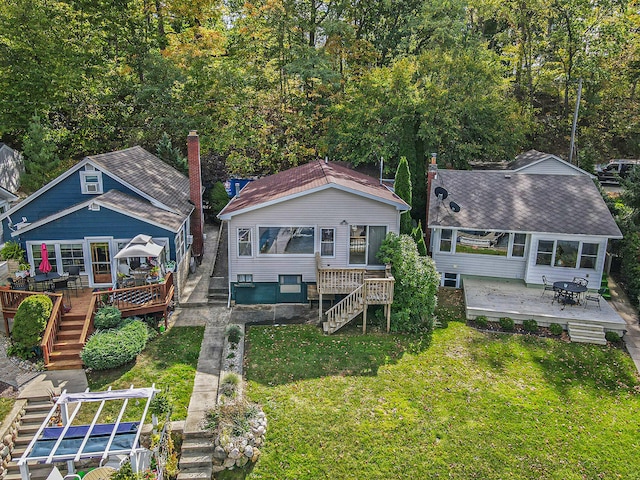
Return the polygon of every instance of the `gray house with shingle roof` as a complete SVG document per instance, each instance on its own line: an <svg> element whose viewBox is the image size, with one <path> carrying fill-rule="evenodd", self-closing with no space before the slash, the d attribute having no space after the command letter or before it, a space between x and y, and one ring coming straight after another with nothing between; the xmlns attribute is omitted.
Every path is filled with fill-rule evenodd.
<svg viewBox="0 0 640 480"><path fill-rule="evenodd" d="M189 178L142 148L137 146L118 151L89 156L0 216L5 239L19 242L27 252L28 260L32 267L39 264L41 257L41 244L47 244L53 271L62 274L72 265L81 266L81 273L90 287L105 287L114 285L121 265L113 256L138 234L150 235L156 243L165 245L160 262L176 261L178 274L183 270L186 277L189 261L190 216L195 207L190 201ZM176 284L181 282L179 274Z"/></svg>
<svg viewBox="0 0 640 480"><path fill-rule="evenodd" d="M431 231L430 248L438 270L442 275L442 285L458 287L463 276L467 275L514 279L522 279L527 284L542 284L542 274L550 281L568 280L575 276L588 278L590 285L600 285L608 240L623 237L593 181L586 175L576 175L520 174L510 171L469 171L439 170L431 183L429 203L428 227ZM451 207L451 201L460 207L456 213ZM444 189L448 195L444 198L440 189Z"/></svg>
<svg viewBox="0 0 640 480"><path fill-rule="evenodd" d="M595 176L587 172L555 155L542 152L532 149L517 156L513 162L507 168L515 173L538 174L573 175L583 175L591 178L595 178Z"/></svg>
<svg viewBox="0 0 640 480"><path fill-rule="evenodd" d="M337 269L356 268L384 271L384 265L375 257L387 232L399 233L400 214L410 208L405 202L377 179L333 163L318 160L248 183L217 216L228 223L228 257L230 292L235 303L282 303L307 301L307 288L316 284L317 261L325 268Z"/></svg>

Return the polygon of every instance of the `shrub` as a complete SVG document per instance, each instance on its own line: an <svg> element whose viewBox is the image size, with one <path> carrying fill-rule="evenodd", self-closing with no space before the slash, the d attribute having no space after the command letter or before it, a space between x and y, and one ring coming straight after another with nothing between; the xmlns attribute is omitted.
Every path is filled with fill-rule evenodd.
<svg viewBox="0 0 640 480"><path fill-rule="evenodd" d="M523 326L524 330L528 332L535 333L538 331L538 325L536 320L534 319L523 320Z"/></svg>
<svg viewBox="0 0 640 480"><path fill-rule="evenodd" d="M94 325L96 329L108 329L115 328L121 325L122 321L121 312L117 307L113 306L106 306L99 309L96 313L94 317Z"/></svg>
<svg viewBox="0 0 640 480"><path fill-rule="evenodd" d="M86 367L96 370L104 370L118 367L127 363L134 359L144 348L148 339L148 332L147 327L143 322L137 321L132 321L117 329L106 330L98 331L90 337L81 353L81 357Z"/></svg>
<svg viewBox="0 0 640 480"><path fill-rule="evenodd" d="M226 334L229 342L236 345L239 344L240 340L242 336L242 331L240 325L229 325L226 329Z"/></svg>
<svg viewBox="0 0 640 480"><path fill-rule="evenodd" d="M167 395L165 391L162 391L155 394L150 404L149 408L152 414L154 414L159 417L165 415L171 411L171 404Z"/></svg>
<svg viewBox="0 0 640 480"><path fill-rule="evenodd" d="M227 373L223 378L221 382L219 390L221 394L227 397L236 397L236 389L240 381L239 375L232 373Z"/></svg>
<svg viewBox="0 0 640 480"><path fill-rule="evenodd" d="M606 331L608 332L605 332L605 338L608 342L617 344L621 342L621 338L618 333L610 331Z"/></svg>
<svg viewBox="0 0 640 480"><path fill-rule="evenodd" d="M509 317L501 317L499 320L500 327L504 330L507 331L513 331L515 327L514 320Z"/></svg>
<svg viewBox="0 0 640 480"><path fill-rule="evenodd" d="M4 260L16 260L20 262L24 259L25 252L22 248L18 242L12 241L7 241L4 245L0 252L0 257Z"/></svg>
<svg viewBox="0 0 640 480"><path fill-rule="evenodd" d="M11 333L14 346L15 346L14 353L18 354L23 357L28 354L31 350L39 345L42 339L42 335L45 329L53 308L52 300L47 295L34 295L25 299L19 306L14 317L14 322L13 329Z"/></svg>
<svg viewBox="0 0 640 480"><path fill-rule="evenodd" d="M558 336L562 334L563 332L563 328L560 324L554 323L552 323L549 327L551 334Z"/></svg>
<svg viewBox="0 0 640 480"><path fill-rule="evenodd" d="M486 328L488 324L488 319L486 316L482 315L481 315L475 318L475 320L476 324L481 328Z"/></svg>

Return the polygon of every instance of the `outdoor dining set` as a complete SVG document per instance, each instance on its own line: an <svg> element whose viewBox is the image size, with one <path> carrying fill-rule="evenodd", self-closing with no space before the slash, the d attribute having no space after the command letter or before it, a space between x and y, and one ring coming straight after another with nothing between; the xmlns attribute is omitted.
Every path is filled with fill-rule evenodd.
<svg viewBox="0 0 640 480"><path fill-rule="evenodd" d="M548 281L545 275L542 276L543 284L543 296L548 291L553 291L553 296L552 305L557 301L564 308L568 305L583 305L585 309L589 302L594 302L600 309L600 302L602 298L603 289L599 289L597 293L590 293L588 290L588 280L581 277L575 277L570 281L557 281L552 283Z"/></svg>

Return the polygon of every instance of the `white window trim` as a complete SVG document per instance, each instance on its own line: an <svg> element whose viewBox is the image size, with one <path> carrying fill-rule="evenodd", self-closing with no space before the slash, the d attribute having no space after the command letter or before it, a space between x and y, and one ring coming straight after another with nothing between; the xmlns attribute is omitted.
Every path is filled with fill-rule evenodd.
<svg viewBox="0 0 640 480"><path fill-rule="evenodd" d="M254 240L253 227L236 227L236 247L237 249L236 254L238 258L250 258L254 257L254 249L255 251ZM249 243L251 252L250 255L242 255L240 245L241 244L240 239L240 230L247 230L249 233L249 242L241 242L244 243Z"/></svg>
<svg viewBox="0 0 640 480"><path fill-rule="evenodd" d="M526 259L529 241L529 237L526 233L518 232L511 232L510 235L507 258L513 259L524 260ZM513 256L513 248L515 245L515 237L517 234L521 234L525 236L524 247L522 256Z"/></svg>
<svg viewBox="0 0 640 480"><path fill-rule="evenodd" d="M102 172L98 171L80 171L81 190L82 194L86 194L95 195L103 193L103 185ZM94 182L87 183L86 178L89 176L96 176L98 181L97 182L97 191L89 191L87 185L96 185Z"/></svg>
<svg viewBox="0 0 640 480"><path fill-rule="evenodd" d="M560 238L553 239L547 238L537 238L535 254L533 256L533 265L536 267L548 267L565 271L572 270L581 270L598 271L597 267L601 252L601 244L596 241L591 241L575 240ZM576 260L576 265L572 267L559 266L555 265L556 260L557 242L562 241L578 242L578 254ZM595 257L595 264L594 268L584 267L580 267L582 255L582 248L584 243L593 244L598 245L598 251ZM553 242L553 248L551 254L551 265L542 264L538 264L537 260L539 245L540 241L546 241ZM593 258L593 255L587 255Z"/></svg>
<svg viewBox="0 0 640 480"><path fill-rule="evenodd" d="M260 252L259 244L260 232L260 228L309 228L313 229L314 235L313 241L314 251L316 243L319 229L316 225L300 224L297 225L287 224L281 225L256 225L255 257L272 258L296 258L315 257L315 251L310 253L282 254L264 254Z"/></svg>
<svg viewBox="0 0 640 480"><path fill-rule="evenodd" d="M460 288L460 282L461 276L459 273L455 272L442 272L441 274L440 272L440 277L441 281L440 282L440 286L444 287L445 286L445 275L449 274L452 275L456 275L455 285L454 287L448 286L446 287L451 288ZM446 279L450 281L452 279Z"/></svg>
<svg viewBox="0 0 640 480"><path fill-rule="evenodd" d="M451 255L455 254L456 250L457 234L457 230L450 228L440 228L438 231L435 247L437 252L446 255ZM442 232L445 230L450 230L452 233L450 241L451 241L451 248L448 252L440 249L442 237Z"/></svg>
<svg viewBox="0 0 640 480"><path fill-rule="evenodd" d="M37 241L26 241L27 260L32 268L31 274L35 274L35 270L40 265L35 265L32 249L32 245L40 248L42 243L46 244L50 258L55 257L56 268L55 273L62 273L63 267L61 250L60 245L70 245L74 244L78 245L82 245L83 253L83 263L81 266L80 274L85 275L87 274L85 267L86 267L86 256L85 241L82 239L78 239L74 240Z"/></svg>
<svg viewBox="0 0 640 480"><path fill-rule="evenodd" d="M318 227L319 233L319 253L322 258L335 258L336 248L336 237L337 231L335 227ZM322 237L322 230L332 230L333 232L332 251L333 251L332 255L322 255L322 244L330 242L323 242Z"/></svg>

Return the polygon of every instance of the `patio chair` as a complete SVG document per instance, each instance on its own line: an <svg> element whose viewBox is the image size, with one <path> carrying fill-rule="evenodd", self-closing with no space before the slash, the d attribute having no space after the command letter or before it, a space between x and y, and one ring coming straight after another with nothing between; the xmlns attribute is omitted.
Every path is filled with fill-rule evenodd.
<svg viewBox="0 0 640 480"><path fill-rule="evenodd" d="M80 282L80 287L82 290L82 285L80 275L80 266L76 265L72 265L67 267L68 279L69 282L73 282L76 293L76 296L78 296L78 282Z"/></svg>
<svg viewBox="0 0 640 480"><path fill-rule="evenodd" d="M580 285L587 286L588 286L588 280L582 277L574 277L573 279L573 283L576 283Z"/></svg>
<svg viewBox="0 0 640 480"><path fill-rule="evenodd" d="M584 297L584 308L586 308L589 301L597 303L599 309L601 309L600 304L602 297L606 290L605 288L600 288L596 294L591 294L587 293Z"/></svg>
<svg viewBox="0 0 640 480"><path fill-rule="evenodd" d="M61 279L56 279L52 281L52 290L57 293L63 293L63 299L67 298L65 299L69 302L64 302L66 306L71 307L71 303L69 291L69 284L68 286L69 278L59 278Z"/></svg>
<svg viewBox="0 0 640 480"><path fill-rule="evenodd" d="M541 296L544 296L545 292L548 291L554 291L554 298L555 296L555 289L553 286L553 284L549 283L545 275L542 275L543 285L543 291Z"/></svg>
<svg viewBox="0 0 640 480"><path fill-rule="evenodd" d="M11 290L29 291L29 286L26 279L24 278L19 278L14 280L13 278L9 277L7 279L10 285Z"/></svg>

